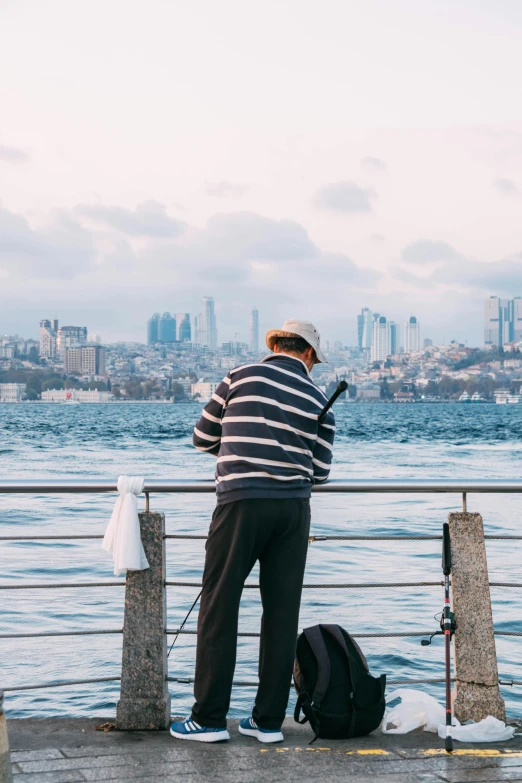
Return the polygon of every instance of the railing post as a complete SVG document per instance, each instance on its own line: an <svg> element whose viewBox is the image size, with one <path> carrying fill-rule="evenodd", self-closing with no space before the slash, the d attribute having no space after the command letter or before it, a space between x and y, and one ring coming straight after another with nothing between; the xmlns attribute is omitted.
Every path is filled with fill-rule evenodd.
<svg viewBox="0 0 522 783"><path fill-rule="evenodd" d="M4 695L3 691L0 691L0 779L1 783L12 783L12 769L10 757L7 728L6 720L3 708Z"/></svg>
<svg viewBox="0 0 522 783"><path fill-rule="evenodd" d="M140 514L141 538L150 568L142 571L128 571L126 579L125 607L123 638L121 692L117 708L117 728L121 730L162 730L168 727L170 716L170 697L167 681L166 596L165 581L166 572L164 539L165 519L163 514L150 512Z"/></svg>
<svg viewBox="0 0 522 783"><path fill-rule="evenodd" d="M450 513L449 521L452 556L452 597L457 629L454 637L455 667L454 713L461 722L468 720L478 721L490 715L505 721L505 704L499 692L497 663L483 523L481 515L477 513Z"/></svg>

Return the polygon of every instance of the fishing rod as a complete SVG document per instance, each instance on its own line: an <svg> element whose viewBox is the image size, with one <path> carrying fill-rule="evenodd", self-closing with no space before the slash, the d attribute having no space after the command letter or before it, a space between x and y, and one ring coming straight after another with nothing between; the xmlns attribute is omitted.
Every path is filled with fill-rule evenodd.
<svg viewBox="0 0 522 783"><path fill-rule="evenodd" d="M446 701L446 727L445 748L447 752L453 752L453 741L451 732L452 724L451 683L451 638L455 629L454 615L451 611L450 596L450 577L452 566L451 547L449 529L449 524L444 522L443 529L443 541L442 568L444 576L444 609L441 624L445 639L445 679Z"/></svg>
<svg viewBox="0 0 522 783"><path fill-rule="evenodd" d="M341 394L346 391L348 387L348 383L343 379L338 385L333 394L324 407L319 415L318 419L319 423L322 421L334 403Z"/></svg>
<svg viewBox="0 0 522 783"><path fill-rule="evenodd" d="M453 741L451 732L452 724L451 681L451 639L456 629L456 623L454 614L451 610L450 597L450 578L452 565L451 547L448 522L443 524L443 532L442 571L443 569L445 591L444 606L440 621L441 630L433 633L428 640L422 639L421 645L426 646L430 645L435 635L445 635L445 680L446 702L446 727L445 748L448 753L453 751Z"/></svg>

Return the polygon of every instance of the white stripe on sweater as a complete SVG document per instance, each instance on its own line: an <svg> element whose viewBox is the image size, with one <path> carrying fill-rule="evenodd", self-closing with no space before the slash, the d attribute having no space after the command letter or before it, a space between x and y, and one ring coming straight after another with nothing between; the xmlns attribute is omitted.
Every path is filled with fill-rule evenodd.
<svg viewBox="0 0 522 783"><path fill-rule="evenodd" d="M318 437L317 438L317 443L321 445L331 451L333 451L333 449L331 445L326 441Z"/></svg>
<svg viewBox="0 0 522 783"><path fill-rule="evenodd" d="M322 409L323 407L322 403L310 395L287 386L271 380L263 376L250 376L247 378L241 379L231 384L230 389L231 390L246 383L260 382L274 387L307 400L313 403L317 406Z"/></svg>
<svg viewBox="0 0 522 783"><path fill-rule="evenodd" d="M283 476L273 475L267 472L260 471L260 472L230 474L223 477L217 477L216 483L238 479L242 479L254 477L264 478L268 478L280 481L303 480L305 477L301 475L289 476Z"/></svg>
<svg viewBox="0 0 522 783"><path fill-rule="evenodd" d="M194 433L200 438L207 441L212 441L214 442L219 441L221 436L211 436L206 434L202 432L196 427L194 429Z"/></svg>
<svg viewBox="0 0 522 783"><path fill-rule="evenodd" d="M222 421L221 418L216 417L207 412L204 408L202 414L204 418L208 419L208 420L216 423L221 424Z"/></svg>
<svg viewBox="0 0 522 783"><path fill-rule="evenodd" d="M324 469L329 471L331 467L331 466L318 460L317 458L312 458L312 463Z"/></svg>
<svg viewBox="0 0 522 783"><path fill-rule="evenodd" d="M196 445L195 446L196 449L202 452L207 452L215 448L219 444L215 443L208 447L204 447Z"/></svg>
<svg viewBox="0 0 522 783"><path fill-rule="evenodd" d="M321 426L331 430L336 431L336 427L332 425L326 424L322 422L321 423L320 427Z"/></svg>
<svg viewBox="0 0 522 783"><path fill-rule="evenodd" d="M262 416L231 416L227 415L225 419L225 423L239 423L244 422L265 424L277 428L292 432L296 434L311 440L316 440L318 436L295 428L287 424L267 419Z"/></svg>
<svg viewBox="0 0 522 783"><path fill-rule="evenodd" d="M225 406L226 402L226 401L214 393L211 398L213 400L219 403L220 405Z"/></svg>
<svg viewBox="0 0 522 783"><path fill-rule="evenodd" d="M256 395L246 395L242 397L235 397L229 400L228 407L229 409L232 404L248 402L259 402L272 405L286 411L300 415L309 419L318 420L318 414L309 413L293 406L287 405L267 397Z"/></svg>
<svg viewBox="0 0 522 783"><path fill-rule="evenodd" d="M301 470L313 475L313 470L304 466L302 466L292 462L286 462L267 459L233 455L225 455L217 459L217 463L226 462L247 462L262 465L282 467L288 467Z"/></svg>
<svg viewBox="0 0 522 783"><path fill-rule="evenodd" d="M305 449L286 445L280 443L274 439L260 438L244 436L226 436L220 439L222 443L243 443L260 444L274 446L282 449L286 451L300 453L312 457L312 453L309 449Z"/></svg>
<svg viewBox="0 0 522 783"><path fill-rule="evenodd" d="M323 392L308 378L280 367L272 363L263 364L263 366L274 370L302 381L313 388L321 394L326 401L327 399ZM244 365L230 371L231 376L232 375L237 372L254 367L258 367L261 363L255 363L257 364Z"/></svg>

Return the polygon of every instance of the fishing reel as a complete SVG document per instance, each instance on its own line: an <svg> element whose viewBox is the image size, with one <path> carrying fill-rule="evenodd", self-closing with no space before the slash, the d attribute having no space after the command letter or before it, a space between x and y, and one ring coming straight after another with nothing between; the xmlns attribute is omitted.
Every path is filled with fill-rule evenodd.
<svg viewBox="0 0 522 783"><path fill-rule="evenodd" d="M433 632L429 638L430 639L421 639L421 646L430 646L435 635L444 635L444 614L440 612L440 616L435 614L435 619L440 621L440 626L441 630ZM451 623L450 638L452 638L455 632L457 627L454 613L450 611L449 615Z"/></svg>

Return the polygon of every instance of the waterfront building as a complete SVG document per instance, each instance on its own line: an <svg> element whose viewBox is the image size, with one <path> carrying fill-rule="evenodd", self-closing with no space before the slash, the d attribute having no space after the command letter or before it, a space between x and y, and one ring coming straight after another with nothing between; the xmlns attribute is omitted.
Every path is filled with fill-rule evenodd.
<svg viewBox="0 0 522 783"><path fill-rule="evenodd" d="M79 390L73 389L67 390L49 390L41 392L41 401L47 403L95 403L110 402L115 399L113 394L107 391L87 390Z"/></svg>
<svg viewBox="0 0 522 783"><path fill-rule="evenodd" d="M216 392L219 382L209 382L199 381L199 382L191 384L191 398L196 398L197 397L200 402L205 403L209 402L213 394Z"/></svg>
<svg viewBox="0 0 522 783"><path fill-rule="evenodd" d="M361 400L372 400L379 399L381 392L381 388L378 384L368 383L364 383L357 386L356 399Z"/></svg>
<svg viewBox="0 0 522 783"><path fill-rule="evenodd" d="M87 341L87 327L71 326L63 326L58 329L56 335L56 352L63 360L65 349L77 344L85 344Z"/></svg>
<svg viewBox="0 0 522 783"><path fill-rule="evenodd" d="M26 383L0 383L0 403L17 403L22 401L26 394Z"/></svg>
<svg viewBox="0 0 522 783"><path fill-rule="evenodd" d="M391 355L391 333L390 326L385 316L380 316L373 321L373 337L371 349L371 361L384 361L387 357Z"/></svg>
<svg viewBox="0 0 522 783"><path fill-rule="evenodd" d="M66 374L93 375L103 376L106 375L106 351L104 347L94 343L83 345L77 345L65 348L64 355L64 371Z"/></svg>
<svg viewBox="0 0 522 783"><path fill-rule="evenodd" d="M203 297L203 310L195 320L195 343L207 348L212 351L216 350L217 346L217 334L216 319L214 311L214 301L213 297Z"/></svg>
<svg viewBox="0 0 522 783"><path fill-rule="evenodd" d="M147 322L147 344L152 345L158 342L159 338L159 325L160 317L159 313L155 313Z"/></svg>
<svg viewBox="0 0 522 783"><path fill-rule="evenodd" d="M39 344L39 351L40 357L54 359L57 354L57 342L58 320L44 319L40 321Z"/></svg>
<svg viewBox="0 0 522 783"><path fill-rule="evenodd" d="M259 313L256 307L251 312L249 322L249 349L250 353L257 355L259 352Z"/></svg>
<svg viewBox="0 0 522 783"><path fill-rule="evenodd" d="M92 333L93 334L88 335L87 341L92 343L96 343L101 344L102 340L100 335Z"/></svg>
<svg viewBox="0 0 522 783"><path fill-rule="evenodd" d="M370 349L373 341L373 316L372 312L369 308L365 307L361 309L361 314L357 316L358 346L361 349Z"/></svg>
<svg viewBox="0 0 522 783"><path fill-rule="evenodd" d="M413 353L421 350L421 345L420 324L415 316L411 316L405 325L405 342L404 347L406 353Z"/></svg>
<svg viewBox="0 0 522 783"><path fill-rule="evenodd" d="M190 313L175 313L176 325L176 338L178 342L191 342L191 332Z"/></svg>
<svg viewBox="0 0 522 783"><path fill-rule="evenodd" d="M165 312L159 321L158 328L158 341L162 343L171 343L176 342L177 335L176 334L176 320L169 312Z"/></svg>

